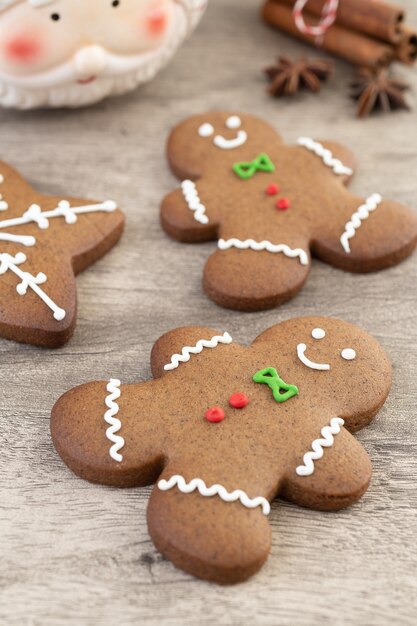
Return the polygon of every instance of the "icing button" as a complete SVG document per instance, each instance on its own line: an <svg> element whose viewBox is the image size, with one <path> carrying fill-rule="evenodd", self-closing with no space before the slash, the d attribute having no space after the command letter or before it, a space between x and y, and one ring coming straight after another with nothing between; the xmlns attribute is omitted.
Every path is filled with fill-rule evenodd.
<svg viewBox="0 0 417 626"><path fill-rule="evenodd" d="M218 407L211 407L206 411L205 416L206 420L212 423L218 423L224 420L225 416L225 413L222 408Z"/></svg>
<svg viewBox="0 0 417 626"><path fill-rule="evenodd" d="M229 402L230 406L237 409L241 409L245 407L249 404L249 399L246 395L246 394L240 392L234 394L229 398Z"/></svg>
<svg viewBox="0 0 417 626"><path fill-rule="evenodd" d="M277 200L276 204L276 208L280 210L286 210L290 207L290 203L291 204L289 199L284 197Z"/></svg>
<svg viewBox="0 0 417 626"><path fill-rule="evenodd" d="M280 188L278 184L272 183L269 185L268 185L265 191L266 195L269 196L274 196L278 194L280 190Z"/></svg>

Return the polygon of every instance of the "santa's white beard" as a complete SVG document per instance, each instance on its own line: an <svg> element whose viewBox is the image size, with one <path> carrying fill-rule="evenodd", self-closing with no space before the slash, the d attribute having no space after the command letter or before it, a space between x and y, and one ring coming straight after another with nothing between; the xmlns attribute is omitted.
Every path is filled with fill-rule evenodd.
<svg viewBox="0 0 417 626"><path fill-rule="evenodd" d="M157 49L142 54L127 56L116 55L106 52L108 61L105 71L88 84L81 84L71 61L53 69L45 74L19 78L0 75L0 106L7 107L25 109L48 106L53 107L75 107L88 105L97 102L110 95L119 95L135 89L140 84L151 80L158 72L172 57L187 35L190 25L184 6L180 3L176 5L171 28L164 43Z"/></svg>

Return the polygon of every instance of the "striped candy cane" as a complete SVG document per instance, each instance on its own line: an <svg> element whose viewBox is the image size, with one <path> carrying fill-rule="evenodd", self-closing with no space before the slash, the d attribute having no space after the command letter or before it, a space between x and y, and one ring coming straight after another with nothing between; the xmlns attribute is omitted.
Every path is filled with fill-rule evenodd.
<svg viewBox="0 0 417 626"><path fill-rule="evenodd" d="M322 15L318 25L314 26L307 25L303 17L303 11L308 1L309 0L297 0L294 6L293 12L296 25L300 32L320 38L323 37L332 24L335 22L339 5L339 0L328 0L323 9Z"/></svg>

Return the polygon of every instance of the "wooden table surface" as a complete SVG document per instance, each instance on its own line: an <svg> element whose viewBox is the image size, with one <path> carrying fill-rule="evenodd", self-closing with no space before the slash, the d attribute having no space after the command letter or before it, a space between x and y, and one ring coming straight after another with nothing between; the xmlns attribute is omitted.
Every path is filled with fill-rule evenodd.
<svg viewBox="0 0 417 626"><path fill-rule="evenodd" d="M304 46L266 28L257 18L257 0L213 0L202 25L166 70L155 81L126 97L109 100L86 110L21 113L0 110L0 156L18 168L41 190L97 198L115 197L128 215L126 235L112 252L78 279L79 315L75 336L63 350L44 350L0 340L1 394L1 495L0 622L6 626L115 625L287 625L413 625L417 623L417 596L416 313L417 255L396 268L373 275L352 275L316 262L309 281L300 295L281 308L258 314L240 314L218 308L203 295L201 284L202 267L214 244L184 246L168 239L159 227L158 206L163 195L176 185L164 159L164 143L171 126L186 116L210 108L234 108L266 116L290 142L301 134L341 141L354 148L361 164L352 188L366 195L376 191L417 208L417 128L415 111L358 121L347 94L352 67L338 61L336 75L318 96L306 94L291 101L277 101L267 97L261 69L279 53L299 55ZM196 580L175 568L156 552L146 530L146 511L150 489L117 490L91 485L72 475L54 452L49 432L50 407L65 390L84 382L118 376L126 383L150 378L149 355L154 341L167 330L180 325L201 324L229 330L238 341L249 342L265 328L288 317L310 314L336 315L365 327L381 341L393 361L395 374L391 395L375 422L357 436L373 459L374 481L360 503L343 512L328 515L275 502L270 519L273 529L273 551L264 569L249 582L229 589ZM397 68L415 89L408 99L416 106L417 71ZM417 6L413 0L402 0L409 9L410 22L417 25Z"/></svg>

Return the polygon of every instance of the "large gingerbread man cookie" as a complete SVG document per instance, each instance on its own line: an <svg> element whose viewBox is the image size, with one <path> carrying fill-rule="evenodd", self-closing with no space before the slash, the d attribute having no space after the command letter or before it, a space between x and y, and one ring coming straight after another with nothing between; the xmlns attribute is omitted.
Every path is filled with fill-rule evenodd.
<svg viewBox="0 0 417 626"><path fill-rule="evenodd" d="M96 202L67 197L47 196L36 191L14 170L4 162L0 163L0 337L42 346L57 347L68 341L74 331L77 307L75 275L94 263L116 244L122 233L124 225L124 217L114 201Z"/></svg>
<svg viewBox="0 0 417 626"><path fill-rule="evenodd" d="M351 434L368 424L383 405L391 385L391 367L383 348L369 334L353 325L335 319L318 317L294 319L274 326L261 334L250 347L242 347L229 334L202 327L181 328L165 334L153 347L151 362L155 380L123 386L118 379L87 384L68 391L52 410L51 429L54 445L65 462L77 475L92 482L119 487L138 487L155 483L148 507L148 529L157 548L177 566L199 577L227 584L244 580L256 572L266 560L271 547L270 504L277 496L309 508L327 511L346 507L360 498L370 484L371 466L367 453Z"/></svg>
<svg viewBox="0 0 417 626"><path fill-rule="evenodd" d="M274 129L262 120L246 114L218 112L191 117L174 129L168 141L168 159L173 172L183 181L180 189L167 196L162 203L161 214L162 225L168 234L180 241L192 243L218 239L218 249L208 260L204 273L204 288L211 299L227 308L251 311L274 307L294 296L302 287L309 273L312 255L333 266L354 272L369 272L395 265L411 254L417 243L417 214L396 202L386 200L372 190L365 199L349 192L345 187L354 173L354 158L349 150L332 142L301 138L295 146L286 145Z"/></svg>

